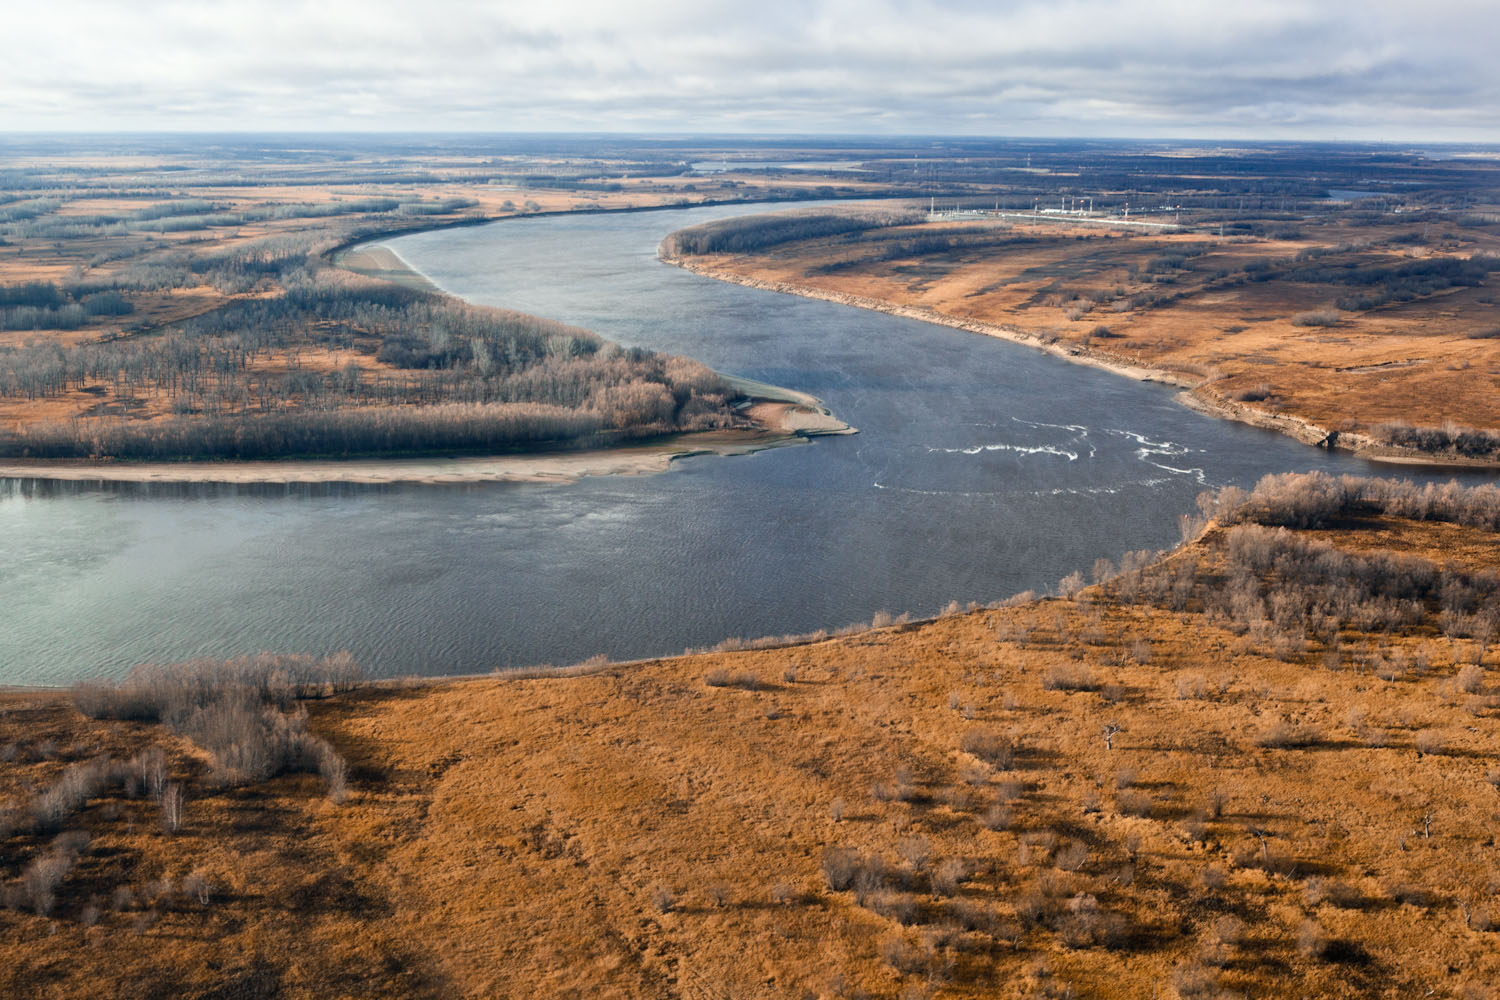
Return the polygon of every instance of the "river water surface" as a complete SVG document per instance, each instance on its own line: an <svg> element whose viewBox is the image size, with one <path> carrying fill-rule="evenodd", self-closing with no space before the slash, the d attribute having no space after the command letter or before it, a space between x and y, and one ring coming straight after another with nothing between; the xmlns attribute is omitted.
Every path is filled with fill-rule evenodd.
<svg viewBox="0 0 1500 1000"><path fill-rule="evenodd" d="M1099 557L1175 543L1178 519L1201 490L1294 469L1371 474L1376 466L1185 410L1170 390L1064 362L1023 346L917 321L717 282L657 262L659 239L682 226L755 209L721 208L545 217L403 236L386 244L443 288L475 302L522 310L588 327L623 343L690 355L726 372L811 392L862 433L735 458L694 457L657 476L592 478L572 485L331 487L113 486L0 481L0 683L66 683L85 676L118 675L137 662L271 650L323 653L347 647L376 675L447 674L606 655L621 658L671 653L728 637L801 632L866 620L879 610L931 614L949 601L992 601L1026 588L1042 589Z"/></svg>

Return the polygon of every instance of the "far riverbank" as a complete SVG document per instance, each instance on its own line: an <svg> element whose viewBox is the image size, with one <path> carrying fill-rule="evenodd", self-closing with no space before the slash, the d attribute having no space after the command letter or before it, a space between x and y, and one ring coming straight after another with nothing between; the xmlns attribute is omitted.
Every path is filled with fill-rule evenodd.
<svg viewBox="0 0 1500 1000"><path fill-rule="evenodd" d="M753 277L680 256L662 253L660 260L699 275L738 285L861 308L989 336L1028 346L1072 363L1095 368L1138 381L1159 383L1181 388L1178 398L1185 406L1208 415L1283 434L1309 446L1347 452L1360 459L1385 464L1460 470L1500 470L1500 462L1435 454L1380 443L1363 434L1331 431L1296 415L1270 412L1228 400L1208 389L1205 381L1190 379L1178 373L1144 365L1079 346L1050 343L1019 327L953 316L929 308L797 284Z"/></svg>

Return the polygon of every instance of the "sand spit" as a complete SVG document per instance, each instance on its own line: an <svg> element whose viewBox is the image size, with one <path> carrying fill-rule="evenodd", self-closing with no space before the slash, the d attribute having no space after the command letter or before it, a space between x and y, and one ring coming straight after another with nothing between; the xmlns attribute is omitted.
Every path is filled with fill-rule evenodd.
<svg viewBox="0 0 1500 1000"><path fill-rule="evenodd" d="M456 484L490 482L535 483L571 483L588 476L653 474L666 471L674 460L701 455L741 456L781 446L803 443L817 436L856 433L821 406L755 398L743 411L764 429L710 431L676 435L650 444L566 452L481 456L222 462L87 462L28 460L0 461L0 477L82 482L267 484L361 483L366 484Z"/></svg>
<svg viewBox="0 0 1500 1000"><path fill-rule="evenodd" d="M428 458L371 460L267 461L208 463L133 463L11 462L0 464L0 477L89 482L269 484L363 483L368 484L420 483L429 484L491 482L571 482L588 475L643 474L664 471L677 455L664 449L634 448L576 453L494 457Z"/></svg>

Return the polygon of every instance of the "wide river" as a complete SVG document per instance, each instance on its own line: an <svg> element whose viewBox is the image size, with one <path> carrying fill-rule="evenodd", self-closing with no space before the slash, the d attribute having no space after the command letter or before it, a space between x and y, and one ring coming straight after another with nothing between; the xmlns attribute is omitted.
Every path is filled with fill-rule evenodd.
<svg viewBox="0 0 1500 1000"><path fill-rule="evenodd" d="M712 281L656 261L659 239L682 226L757 209L720 207L637 213L542 217L400 237L386 244L442 287L475 302L518 309L589 327L614 340L696 357L717 369L814 393L862 433L734 458L694 457L657 476L591 478L571 485L252 487L57 485L0 481L0 683L55 684L126 671L133 663L270 650L321 653L347 648L380 675L471 673L507 666L674 653L729 637L802 632L869 619L879 610L929 615L953 599L991 601L1028 588L1042 589L1100 557L1175 543L1178 518L1205 488L1253 482L1267 472L1314 469L1371 475L1378 468L1261 431L1195 414L1173 401L1174 391L1069 364L1028 348L939 326Z"/></svg>

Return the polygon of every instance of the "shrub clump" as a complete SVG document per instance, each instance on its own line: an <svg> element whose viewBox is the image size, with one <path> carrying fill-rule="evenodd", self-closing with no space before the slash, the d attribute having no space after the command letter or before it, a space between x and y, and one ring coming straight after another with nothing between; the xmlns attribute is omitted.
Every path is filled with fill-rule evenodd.
<svg viewBox="0 0 1500 1000"><path fill-rule="evenodd" d="M216 779L227 786L249 784L288 772L320 773L334 798L343 798L348 767L329 743L307 730L307 711L298 701L352 688L362 673L350 654L338 653L317 662L310 657L262 654L225 661L200 660L177 664L137 666L121 683L90 682L74 687L74 704L88 717L161 723L198 744L212 757Z"/></svg>
<svg viewBox="0 0 1500 1000"><path fill-rule="evenodd" d="M1003 770L1011 768L1014 764L1017 748L1014 740L1005 737L993 730L985 728L971 728L964 733L960 744L963 751L996 768Z"/></svg>

